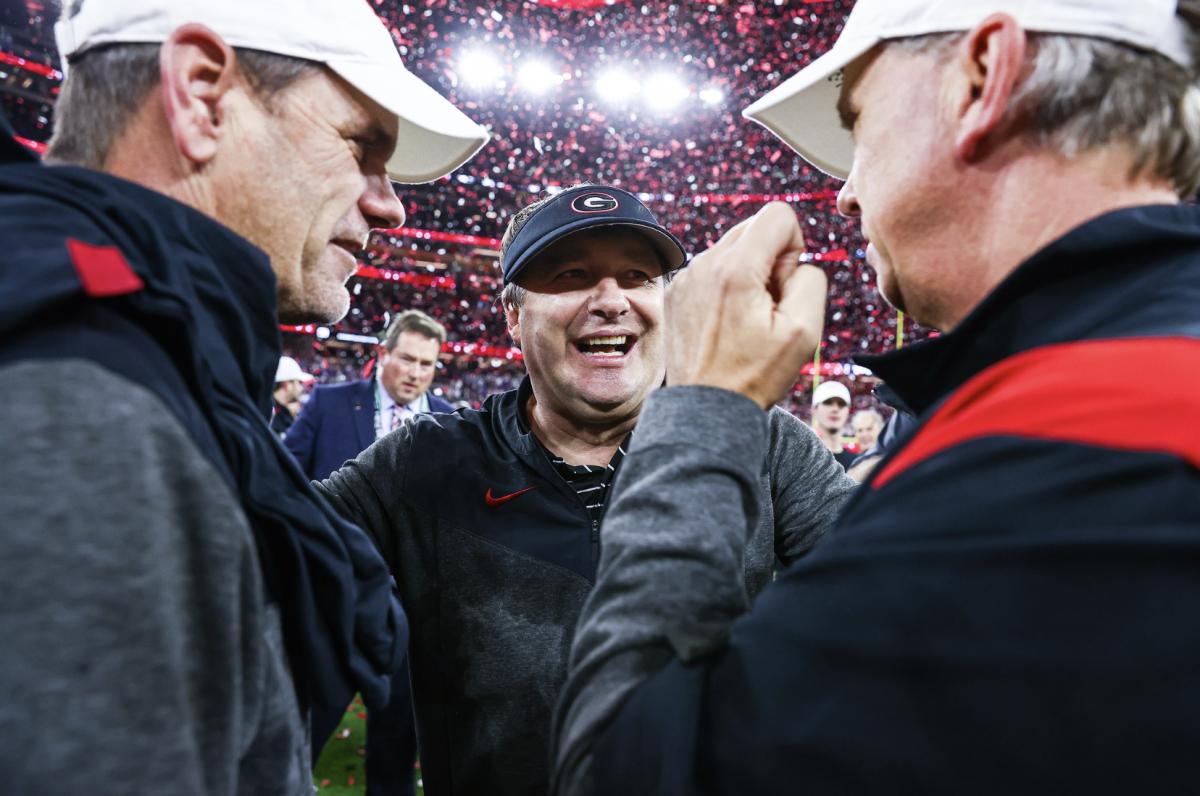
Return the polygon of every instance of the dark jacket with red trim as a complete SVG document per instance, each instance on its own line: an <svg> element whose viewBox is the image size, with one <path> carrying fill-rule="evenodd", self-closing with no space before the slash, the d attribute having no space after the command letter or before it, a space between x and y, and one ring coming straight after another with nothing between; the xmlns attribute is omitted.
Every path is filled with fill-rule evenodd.
<svg viewBox="0 0 1200 796"><path fill-rule="evenodd" d="M556 793L651 793L1112 794L1193 792L1200 739L1200 273L1200 209L1163 206L1117 211L1078 228L1024 263L951 334L868 362L921 417L921 423L849 504L835 532L767 589L745 617L719 588L695 589L698 573L732 583L753 512L754 463L765 445L764 414L741 396L700 388L669 389L652 398L613 495L596 589L581 618L559 717ZM673 406L688 400L708 403L684 422ZM707 556L680 556L703 545Z"/></svg>
<svg viewBox="0 0 1200 796"><path fill-rule="evenodd" d="M306 719L309 707L345 705L356 689L374 704L386 702L391 673L401 663L407 632L386 568L367 536L337 516L316 493L267 424L274 370L280 354L273 275L267 256L221 224L169 198L115 177L78 167L42 166L0 149L0 502L4 517L0 534L0 738L0 768L10 791L304 794L312 791Z"/></svg>
<svg viewBox="0 0 1200 796"><path fill-rule="evenodd" d="M566 676L568 653L577 618L590 589L601 548L599 527L574 489L558 474L521 415L532 391L527 378L519 389L488 398L482 409L420 416L380 440L318 486L342 513L372 533L396 577L412 630L410 661L425 789L431 796L488 794L492 796L543 794L549 789L551 725L554 705ZM778 559L790 563L806 553L826 530L855 487L808 426L778 409L764 424L769 441L759 454L751 497L759 516L749 540L735 590L744 604L767 584Z"/></svg>

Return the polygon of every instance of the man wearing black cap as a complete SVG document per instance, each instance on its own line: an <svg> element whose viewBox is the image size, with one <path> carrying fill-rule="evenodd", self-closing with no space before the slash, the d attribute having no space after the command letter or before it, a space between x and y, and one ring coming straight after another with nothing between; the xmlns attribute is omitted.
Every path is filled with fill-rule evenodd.
<svg viewBox="0 0 1200 796"><path fill-rule="evenodd" d="M502 240L503 302L511 334L523 351L529 375L517 390L490 397L481 410L420 417L388 436L318 486L340 511L372 534L394 572L412 629L410 656L426 793L436 796L450 793L527 794L548 792L551 715L565 677L574 627L594 581L606 495L647 396L663 382L667 345L662 326L665 277L686 261L681 245L633 195L615 188L579 185L519 211ZM779 409L770 418L770 452L761 469L757 522L744 550L744 602L767 585L777 561L787 564L803 555L825 531L854 486L807 426Z"/></svg>

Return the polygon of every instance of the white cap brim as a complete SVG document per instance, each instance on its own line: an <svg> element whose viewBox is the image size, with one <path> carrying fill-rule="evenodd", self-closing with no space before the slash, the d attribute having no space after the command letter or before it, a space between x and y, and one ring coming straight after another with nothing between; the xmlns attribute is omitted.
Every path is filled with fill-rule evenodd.
<svg viewBox="0 0 1200 796"><path fill-rule="evenodd" d="M838 109L845 69L869 52L881 41L877 38L848 40L842 39L828 52L744 110L743 116L761 124L781 139L811 164L825 173L843 180L847 178L854 160L854 143L851 134L842 125Z"/></svg>
<svg viewBox="0 0 1200 796"><path fill-rule="evenodd" d="M398 118L399 126L396 149L387 163L389 177L397 182L413 184L431 182L449 174L472 158L489 139L489 133L431 87L409 72L362 62L329 61L329 68Z"/></svg>

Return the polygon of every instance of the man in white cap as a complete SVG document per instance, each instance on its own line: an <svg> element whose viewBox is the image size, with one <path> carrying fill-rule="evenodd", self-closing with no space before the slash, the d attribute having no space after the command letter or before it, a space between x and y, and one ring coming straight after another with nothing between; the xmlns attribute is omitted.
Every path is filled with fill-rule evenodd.
<svg viewBox="0 0 1200 796"><path fill-rule="evenodd" d="M848 388L840 382L827 380L820 383L813 392L812 401L812 426L818 437L842 467L848 470L856 455L845 449L842 438L844 429L848 421L851 402L851 395Z"/></svg>
<svg viewBox="0 0 1200 796"><path fill-rule="evenodd" d="M791 210L773 204L694 261L667 296L669 387L651 396L612 498L596 585L581 616L559 712L556 793L626 793L631 782L654 793L1175 793L1195 790L1195 749L1200 742L1200 630L1193 618L1200 607L1200 421L1181 437L1175 424L1145 423L1146 411L1200 418L1200 212L1186 203L1200 182L1197 3L1155 0L858 0L834 49L748 110L819 168L846 179L838 206L862 222L883 295L944 335L866 363L919 415L919 427L886 456L842 513L834 532L765 590L749 612L734 590L765 438L765 409L786 390L819 337L824 279L786 264L803 242ZM678 405L703 391L708 410L680 416ZM1130 379L1130 367L1174 373L1173 379Z"/></svg>
<svg viewBox="0 0 1200 796"><path fill-rule="evenodd" d="M65 75L46 166L0 146L0 398L6 414L0 429L1 580L7 592L0 611L0 738L4 789L17 793L312 794L308 717L314 709L344 705L355 690L374 706L386 702L391 674L401 661L408 631L385 566L362 531L342 520L319 498L266 424L279 354L278 323L335 322L348 308L347 280L371 228L402 224L403 210L390 181L426 182L452 171L483 144L486 133L405 70L387 30L363 0L158 0L87 0L69 3L56 29Z"/></svg>
<svg viewBox="0 0 1200 796"><path fill-rule="evenodd" d="M297 361L293 357L282 356L277 367L273 392L273 403L270 427L282 439L294 423L305 386L315 380L313 376L303 371Z"/></svg>

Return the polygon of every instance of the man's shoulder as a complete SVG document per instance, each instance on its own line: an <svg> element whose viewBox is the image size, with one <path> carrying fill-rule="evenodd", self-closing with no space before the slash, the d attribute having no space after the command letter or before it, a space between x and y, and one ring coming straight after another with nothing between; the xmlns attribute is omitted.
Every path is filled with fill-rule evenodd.
<svg viewBox="0 0 1200 796"><path fill-rule="evenodd" d="M370 393L374 382L368 379L348 381L315 385L314 389L314 393L319 393L324 396L345 395L351 395L359 393Z"/></svg>
<svg viewBox="0 0 1200 796"><path fill-rule="evenodd" d="M367 379L318 385L314 387L309 402L324 409L332 410L344 404L371 399L374 381Z"/></svg>
<svg viewBox="0 0 1200 796"><path fill-rule="evenodd" d="M455 407L447 401L431 393L427 393L430 412L439 413L451 413L455 411Z"/></svg>

